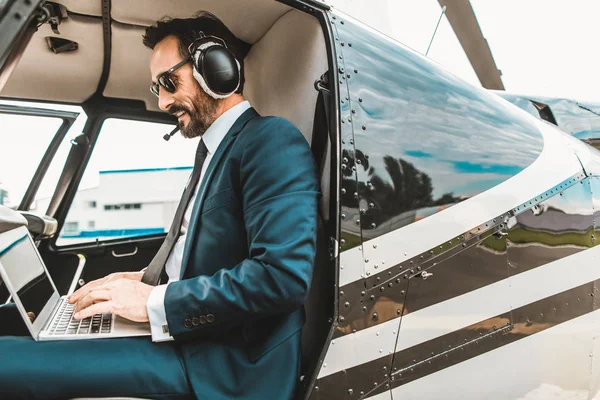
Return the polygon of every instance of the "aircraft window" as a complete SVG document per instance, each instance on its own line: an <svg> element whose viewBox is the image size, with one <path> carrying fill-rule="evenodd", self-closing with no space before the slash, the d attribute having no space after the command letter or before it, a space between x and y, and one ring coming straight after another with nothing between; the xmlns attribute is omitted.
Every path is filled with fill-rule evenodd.
<svg viewBox="0 0 600 400"><path fill-rule="evenodd" d="M501 97L527 112L537 118L540 118L540 114L538 110L534 104L528 99L518 96L511 95L507 94L502 94Z"/></svg>
<svg viewBox="0 0 600 400"><path fill-rule="evenodd" d="M13 208L18 207L47 149L63 122L60 118L41 116L6 114L0 114L0 124L3 128L0 138L0 204ZM56 186L70 147L69 141L86 118L79 108L57 106L45 104L42 108L75 111L82 113L62 142L47 170L30 209L44 214L47 209L38 207L39 198L49 198ZM40 108L39 104L10 102L2 102L6 104Z"/></svg>
<svg viewBox="0 0 600 400"><path fill-rule="evenodd" d="M563 130L571 134L575 137L582 140L591 139L600 139L600 114L589 107L579 105L577 102L566 99L551 99L545 101L550 108L556 120L558 126Z"/></svg>
<svg viewBox="0 0 600 400"><path fill-rule="evenodd" d="M63 245L160 234L168 230L184 187L191 172L198 139L185 139L179 135L174 136L168 143L163 140L163 135L171 131L173 126L159 123L111 118L104 121L91 157L65 221L64 226L57 241L57 245ZM71 228L77 226L76 230Z"/></svg>

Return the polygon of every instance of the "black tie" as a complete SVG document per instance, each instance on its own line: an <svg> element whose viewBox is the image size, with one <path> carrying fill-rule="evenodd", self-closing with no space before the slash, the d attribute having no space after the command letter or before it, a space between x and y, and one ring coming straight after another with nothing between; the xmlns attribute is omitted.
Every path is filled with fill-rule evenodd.
<svg viewBox="0 0 600 400"><path fill-rule="evenodd" d="M188 184L183 194L177 209L170 229L163 243L153 259L148 266L142 278L142 282L151 285L156 286L159 282L165 268L166 262L176 242L180 235L183 218L189 202L193 194L198 183L202 168L204 162L208 153L208 150L202 139L200 141L196 153L193 171Z"/></svg>

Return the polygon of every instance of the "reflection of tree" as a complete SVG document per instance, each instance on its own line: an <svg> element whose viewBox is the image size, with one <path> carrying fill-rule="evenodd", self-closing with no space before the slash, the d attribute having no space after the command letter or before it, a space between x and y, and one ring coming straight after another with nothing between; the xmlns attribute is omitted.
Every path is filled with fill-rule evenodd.
<svg viewBox="0 0 600 400"><path fill-rule="evenodd" d="M363 228L367 228L373 224L378 225L400 214L429 207L441 206L459 202L461 199L448 192L437 199L432 198L433 188L432 180L429 175L418 169L411 163L403 159L397 159L391 156L385 156L383 160L389 179L378 175L362 152L356 150L356 158L350 152L344 151L342 155L344 167L342 174L343 188L356 187L361 200ZM348 207L356 207L358 202L353 191L347 191L342 196L342 204ZM353 167L362 169L368 176L368 180L360 179L357 185ZM414 222L414 216L410 222Z"/></svg>

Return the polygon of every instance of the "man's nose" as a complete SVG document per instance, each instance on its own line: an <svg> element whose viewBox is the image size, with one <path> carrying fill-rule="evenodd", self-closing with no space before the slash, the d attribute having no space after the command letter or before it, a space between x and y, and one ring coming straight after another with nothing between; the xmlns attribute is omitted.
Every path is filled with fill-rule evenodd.
<svg viewBox="0 0 600 400"><path fill-rule="evenodd" d="M173 95L163 88L161 86L159 89L158 104L160 109L167 112L173 103Z"/></svg>

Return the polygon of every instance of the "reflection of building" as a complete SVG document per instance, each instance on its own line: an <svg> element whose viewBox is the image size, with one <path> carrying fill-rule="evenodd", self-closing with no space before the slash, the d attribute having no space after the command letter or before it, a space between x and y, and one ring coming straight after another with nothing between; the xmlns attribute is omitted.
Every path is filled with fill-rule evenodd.
<svg viewBox="0 0 600 400"><path fill-rule="evenodd" d="M191 172L191 166L174 168L100 171L98 186L78 191L67 216L60 238L78 242L99 239L157 234L168 230L187 180ZM37 211L47 210L50 199L42 199L37 202Z"/></svg>

